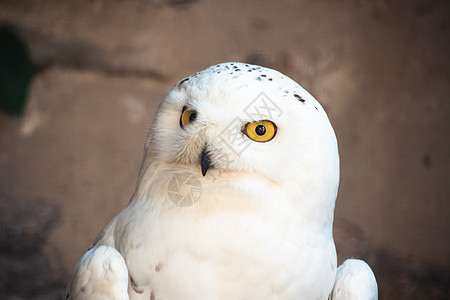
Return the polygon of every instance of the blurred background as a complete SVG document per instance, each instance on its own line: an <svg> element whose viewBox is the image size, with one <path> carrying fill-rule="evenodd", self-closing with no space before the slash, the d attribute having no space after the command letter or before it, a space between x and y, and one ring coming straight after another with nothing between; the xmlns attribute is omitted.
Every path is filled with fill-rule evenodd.
<svg viewBox="0 0 450 300"><path fill-rule="evenodd" d="M277 69L296 80L322 103L336 131L341 154L341 184L337 201L334 232L340 262L349 257L362 258L372 266L379 284L380 299L450 299L450 86L450 3L446 1L402 0L237 1L197 0L82 0L78 1L44 0L0 0L0 93L2 109L0 114L0 294L2 299L59 299L71 270L104 225L127 204L133 192L148 126L158 105L170 87L182 78L218 62L235 61L254 63Z"/></svg>

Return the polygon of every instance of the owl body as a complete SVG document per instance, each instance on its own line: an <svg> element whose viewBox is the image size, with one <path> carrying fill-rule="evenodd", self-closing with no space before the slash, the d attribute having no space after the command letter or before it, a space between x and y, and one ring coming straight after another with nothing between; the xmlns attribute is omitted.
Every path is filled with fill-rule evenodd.
<svg viewBox="0 0 450 300"><path fill-rule="evenodd" d="M72 282L89 282L89 273L79 271L89 268L95 249L105 246L125 261L117 273L121 279L125 273L129 278L128 291L129 299L328 299L336 280L336 254L332 233L333 214L339 180L339 158L336 137L326 114L318 102L300 86L285 75L270 69L242 63L227 63L213 66L180 81L168 94L158 109L148 135L136 189L128 206L111 221L95 240L90 251L85 254L75 269ZM105 294L104 290L87 294L80 298L69 296L98 284L96 279L90 283L70 285L68 299L104 299L96 295ZM104 258L102 272L109 274L110 259Z"/></svg>
<svg viewBox="0 0 450 300"><path fill-rule="evenodd" d="M148 299L152 293L158 299L246 299L250 296L255 299L297 299L300 294L306 299L326 299L334 283L336 267L336 255L330 231L316 226L310 226L310 222L297 213L298 206L286 198L275 198L281 194L271 183L262 182L264 186L257 195L243 193L240 189L241 182L233 188L229 181L218 185L223 187L222 192L216 182L210 186L204 185L201 195L213 203L203 205L184 207L151 204L147 201L133 203L114 219L106 230L106 234L95 243L116 247L124 257L135 289L130 288L130 299ZM272 204L273 198L280 202L276 205ZM252 184L251 180L244 184Z"/></svg>

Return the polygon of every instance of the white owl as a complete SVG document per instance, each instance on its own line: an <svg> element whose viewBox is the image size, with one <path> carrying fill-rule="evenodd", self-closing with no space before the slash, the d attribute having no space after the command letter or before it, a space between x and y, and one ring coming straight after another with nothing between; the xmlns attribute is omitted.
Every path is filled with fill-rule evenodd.
<svg viewBox="0 0 450 300"><path fill-rule="evenodd" d="M318 102L298 84L279 72L263 67L240 63L223 63L206 69L180 81L168 94L158 109L145 145L144 156L135 191L129 204L100 233L89 250L81 259L74 270L66 299L334 299L377 299L377 285L370 267L360 260L348 260L337 270L336 252L332 234L333 215L339 180L339 158L336 137L325 112Z"/></svg>

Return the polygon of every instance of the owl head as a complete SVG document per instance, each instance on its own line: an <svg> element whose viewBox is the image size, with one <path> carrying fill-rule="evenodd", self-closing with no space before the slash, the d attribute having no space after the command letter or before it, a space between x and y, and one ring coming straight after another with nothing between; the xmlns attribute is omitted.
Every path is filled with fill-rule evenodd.
<svg viewBox="0 0 450 300"><path fill-rule="evenodd" d="M151 173L151 165L162 165L175 168L187 168L193 171L200 180L227 180L230 176L253 177L282 186L287 183L300 186L329 186L332 190L337 191L339 172L339 162L336 138L326 114L320 104L305 90L290 78L272 69L249 64L232 62L215 65L179 81L169 92L159 107L149 133L145 149L144 163Z"/></svg>

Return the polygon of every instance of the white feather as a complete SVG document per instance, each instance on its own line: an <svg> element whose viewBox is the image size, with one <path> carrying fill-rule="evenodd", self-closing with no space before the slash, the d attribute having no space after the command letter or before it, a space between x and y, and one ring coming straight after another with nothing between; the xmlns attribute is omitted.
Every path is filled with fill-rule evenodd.
<svg viewBox="0 0 450 300"><path fill-rule="evenodd" d="M72 276L71 283L67 290L65 299L76 300L88 299L91 300L105 300L109 299L116 300L129 300L127 291L128 287L128 271L124 260L121 254L115 249L111 247L101 245L93 248L85 253L76 266Z"/></svg>
<svg viewBox="0 0 450 300"><path fill-rule="evenodd" d="M378 300L378 290L375 277L370 267L364 261L356 259L348 259L338 268L337 273L336 280L330 300Z"/></svg>

